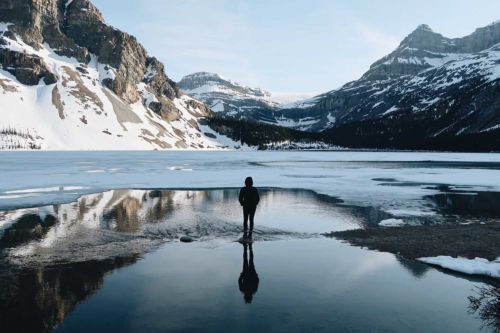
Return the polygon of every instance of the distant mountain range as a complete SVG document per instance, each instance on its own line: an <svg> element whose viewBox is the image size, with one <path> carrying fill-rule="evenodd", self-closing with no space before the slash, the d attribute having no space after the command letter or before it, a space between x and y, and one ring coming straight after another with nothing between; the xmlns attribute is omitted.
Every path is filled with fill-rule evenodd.
<svg viewBox="0 0 500 333"><path fill-rule="evenodd" d="M496 22L462 38L449 39L435 32L427 25L421 25L403 40L396 50L374 63L360 79L349 83L340 88L307 100L284 106L262 103L257 108L249 108L248 99L234 98L230 90L225 91L223 104L235 106L227 115L243 117L303 130L321 132L328 138L341 145L354 147L383 148L477 150L500 149L500 22ZM205 89L205 93L193 96L209 104L217 99L211 89ZM187 89L188 94L193 90Z"/></svg>
<svg viewBox="0 0 500 333"><path fill-rule="evenodd" d="M225 79L214 73L200 72L183 77L178 83L178 87L184 92L190 96L207 104L211 110L221 115L240 119L244 118L275 125L293 128L299 130L311 130L311 119L298 117L289 118L281 111L294 107L303 107L313 105L313 103L309 100L287 103L280 103L274 100L272 94L260 88L253 88L247 87L233 81Z"/></svg>
<svg viewBox="0 0 500 333"><path fill-rule="evenodd" d="M500 22L477 30L472 34L463 38L450 39L434 32L426 25L420 26L404 40L394 52L373 64L370 69L361 79L320 97L315 105L307 111L322 119L335 117L335 126L325 132L340 143L353 146L395 148L488 150L500 149Z"/></svg>
<svg viewBox="0 0 500 333"><path fill-rule="evenodd" d="M268 92L257 88L249 88L211 73L194 73L175 83L166 75L163 64L150 55L135 38L106 24L102 15L90 0L10 0L0 2L0 149L213 149L238 146L249 136L258 146L269 145L276 139L288 142L298 139L310 142L319 138L327 142L348 147L413 149L500 150L500 22L478 29L467 37L451 39L434 32L426 25L422 25L404 39L396 50L374 63L362 77L337 89L306 100L287 104L276 103ZM310 132L314 135L291 131L282 131L262 123ZM257 127L251 120L261 123Z"/></svg>
<svg viewBox="0 0 500 333"><path fill-rule="evenodd" d="M213 111L221 114L238 118L245 117L261 121L274 121L270 111L278 108L279 104L271 100L271 93L257 88L246 87L238 83L223 78L217 74L204 72L200 72L183 77L178 83L178 87L183 91L190 96L206 103Z"/></svg>

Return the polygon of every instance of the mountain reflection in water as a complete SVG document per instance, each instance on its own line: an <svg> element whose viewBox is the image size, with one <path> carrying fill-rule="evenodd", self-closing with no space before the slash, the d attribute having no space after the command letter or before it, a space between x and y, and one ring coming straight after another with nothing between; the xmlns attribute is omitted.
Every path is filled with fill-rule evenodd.
<svg viewBox="0 0 500 333"><path fill-rule="evenodd" d="M84 196L72 203L0 212L0 239L0 249L9 254L8 259L12 263L29 265L31 260L37 263L69 262L106 259L118 255L127 255L145 252L150 247L163 241L174 240L185 235L204 240L226 238L231 240L241 232L241 210L237 202L238 191L233 189L205 191L116 190ZM254 236L259 240L269 240L288 237L301 238L324 232L360 227L377 223L385 214L374 208L356 208L339 206L331 198L308 191L264 189L257 217L258 221ZM304 222L299 213L305 209L328 217Z"/></svg>
<svg viewBox="0 0 500 333"><path fill-rule="evenodd" d="M64 320L65 316L80 302L99 290L105 275L118 268L135 263L142 255L166 241L176 240L185 234L200 240L225 239L232 241L241 233L241 212L237 201L238 189L204 191L130 190L114 190L101 193L82 196L76 202L10 211L0 211L0 276L0 332L49 332ZM295 220L293 210L309 207L328 213L335 212L340 228L357 227L364 223L363 218L352 218L349 211L332 208L332 201L308 191L288 191L263 189L258 226L255 231L255 238L261 240L312 237L306 230L317 231L312 225L305 229L292 230L304 222L299 219ZM276 221L276 214L282 214L286 223ZM253 268L253 253L251 259Z"/></svg>
<svg viewBox="0 0 500 333"><path fill-rule="evenodd" d="M130 256L96 261L76 262L71 264L59 265L52 267L46 267L17 270L6 270L3 266L0 275L0 332L34 333L41 332L51 332L53 328L62 323L68 313L72 311L78 303L82 301L99 290L102 285L106 274L116 269L136 262L139 256Z"/></svg>
<svg viewBox="0 0 500 333"><path fill-rule="evenodd" d="M222 189L202 191L134 190L115 190L84 196L72 203L0 212L0 332L50 332L64 322L77 305L99 291L108 275L116 270L133 264L165 242L177 241L181 236L189 236L207 246L233 243L242 234L241 209L237 201L238 189ZM288 239L312 239L324 232L374 226L389 215L373 207L343 206L339 200L309 191L295 190L261 189L261 203L257 212L254 238L257 242ZM232 290L238 294L239 300L253 307L263 299L270 284L269 279L262 278L257 273L252 246L243 246L243 268L240 275L223 270L220 275L230 275L235 286ZM382 267L393 267L394 260L413 277L423 280L430 267L401 258L375 255L367 259L365 264L354 273L359 278L381 266L376 259L383 260ZM266 266L260 263L259 269L266 271ZM301 269L289 264L288 269Z"/></svg>

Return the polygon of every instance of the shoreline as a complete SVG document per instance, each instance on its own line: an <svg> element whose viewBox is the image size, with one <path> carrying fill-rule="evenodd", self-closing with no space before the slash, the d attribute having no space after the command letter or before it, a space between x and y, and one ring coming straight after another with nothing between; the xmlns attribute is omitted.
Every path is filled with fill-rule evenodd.
<svg viewBox="0 0 500 333"><path fill-rule="evenodd" d="M323 236L341 240L351 245L395 254L410 259L445 256L470 259L483 258L493 262L500 257L500 223L489 223L487 224L453 225L410 226L391 228L371 228L328 233Z"/></svg>

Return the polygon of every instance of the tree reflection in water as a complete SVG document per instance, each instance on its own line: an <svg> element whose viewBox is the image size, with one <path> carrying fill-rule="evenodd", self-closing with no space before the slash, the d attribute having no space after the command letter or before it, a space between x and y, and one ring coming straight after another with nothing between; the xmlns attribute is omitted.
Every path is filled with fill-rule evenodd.
<svg viewBox="0 0 500 333"><path fill-rule="evenodd" d="M474 296L469 296L469 313L475 314L483 321L484 327L490 328L492 332L496 333L500 332L500 284L497 285L478 287Z"/></svg>

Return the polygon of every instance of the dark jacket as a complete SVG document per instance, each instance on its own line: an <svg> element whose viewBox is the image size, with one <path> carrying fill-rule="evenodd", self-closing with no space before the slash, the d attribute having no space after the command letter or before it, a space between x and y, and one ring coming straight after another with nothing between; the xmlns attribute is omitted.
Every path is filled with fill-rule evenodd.
<svg viewBox="0 0 500 333"><path fill-rule="evenodd" d="M239 200L240 204L244 207L256 207L260 201L260 197L258 191L255 187L244 187L240 189Z"/></svg>

